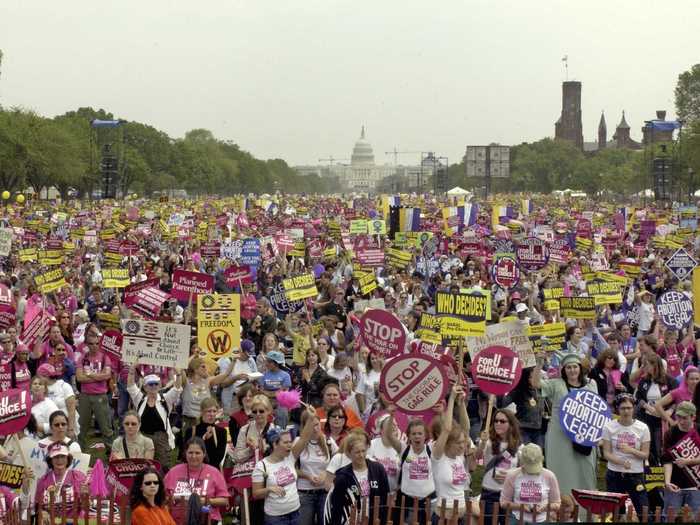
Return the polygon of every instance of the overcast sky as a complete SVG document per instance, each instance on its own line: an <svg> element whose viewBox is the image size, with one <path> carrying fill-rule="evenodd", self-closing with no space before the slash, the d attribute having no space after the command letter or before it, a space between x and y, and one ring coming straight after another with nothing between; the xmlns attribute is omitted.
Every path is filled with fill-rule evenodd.
<svg viewBox="0 0 700 525"><path fill-rule="evenodd" d="M437 2L406 0L0 0L0 48L5 53L0 78L0 105L23 106L50 117L83 106L106 109L121 118L148 123L178 138L192 128L206 128L262 158L282 158L291 164L316 164L321 157L348 158L364 123L378 163L394 162L388 150L434 150L457 163L466 145L496 142L510 145L552 136L561 107L562 56L569 56L569 78L583 81L583 123L585 140L595 140L601 110L605 110L610 136L624 108L634 139L639 140L642 121L653 117L655 109L666 109L673 115L673 92L678 75L700 60L700 0L444 0ZM400 155L399 162L416 163L421 154Z"/></svg>

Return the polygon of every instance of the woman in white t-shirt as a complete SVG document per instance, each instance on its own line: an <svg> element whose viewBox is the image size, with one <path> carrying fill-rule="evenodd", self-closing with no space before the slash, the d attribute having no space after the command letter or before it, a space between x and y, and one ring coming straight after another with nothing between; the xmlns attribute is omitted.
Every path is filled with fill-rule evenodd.
<svg viewBox="0 0 700 525"><path fill-rule="evenodd" d="M644 482L644 463L649 456L651 437L649 427L643 422L634 418L635 398L629 394L622 394L617 396L614 402L614 407L619 415L618 421L612 420L604 426L602 441L604 454L607 461L606 483L608 492L628 493L638 515L641 516L643 507L648 505L648 498Z"/></svg>
<svg viewBox="0 0 700 525"><path fill-rule="evenodd" d="M444 516L454 516L456 511L461 518L466 512L466 504L465 491L469 490L471 479L467 458L469 447L468 428L454 427L454 403L464 402L465 396L463 388L456 384L452 390L449 398L446 411L442 420L441 431L433 446L432 459L432 465L436 496L433 502L433 522L438 519L444 507L445 511ZM454 508L454 502L458 502L457 509Z"/></svg>
<svg viewBox="0 0 700 525"><path fill-rule="evenodd" d="M326 481L326 469L333 455L337 452L338 448L333 439L326 437L321 429L319 418L307 410L302 413L301 420L303 431L294 444L294 449L299 449L299 465L297 471L299 477L297 485L301 507L299 525L323 524L323 512L327 494Z"/></svg>
<svg viewBox="0 0 700 525"><path fill-rule="evenodd" d="M654 316L655 310L653 300L654 297L652 293L647 290L642 290L636 295L635 300L638 307L639 316L638 323L637 337L640 337L649 333Z"/></svg>
<svg viewBox="0 0 700 525"><path fill-rule="evenodd" d="M423 420L412 420L408 426L407 432L409 445L402 452L400 464L398 484L399 488L396 501L401 501L401 496L404 500L404 507L406 516L405 523L412 523L417 520L420 524L426 522L425 502L426 498L433 498L435 491L431 458L432 452L427 443L430 437L429 429ZM417 517L413 515L414 500L417 500L419 513ZM394 518L394 523L399 523L399 515Z"/></svg>
<svg viewBox="0 0 700 525"><path fill-rule="evenodd" d="M561 503L561 499L558 481L555 475L552 471L543 468L544 457L541 448L537 445L531 443L523 447L519 455L520 468L509 471L505 479L501 493L500 506L511 513L511 523L519 523L521 518L521 510L524 524L541 523L554 520Z"/></svg>
<svg viewBox="0 0 700 525"><path fill-rule="evenodd" d="M485 467L482 482L481 500L485 503L484 511L486 520L490 521L495 503L499 502L503 485L507 472L517 466L518 453L522 446L518 420L511 411L502 409L494 411L491 428L482 432L480 441L476 453L477 460L483 458ZM505 524L505 509L499 509L499 523Z"/></svg>
<svg viewBox="0 0 700 525"><path fill-rule="evenodd" d="M265 437L272 450L270 455L257 463L252 474L252 496L257 499L264 499L264 505L265 523L282 520L286 523L294 524L298 523L300 502L297 486L296 460L301 448L297 447L295 456L293 448L291 430L272 428L267 433Z"/></svg>
<svg viewBox="0 0 700 525"><path fill-rule="evenodd" d="M367 457L381 464L384 468L387 474L391 492L395 492L398 487L398 478L400 462L400 453L406 445L401 443L399 436L400 432L395 422L393 414L385 414L379 418L378 423L380 430L380 436L373 439L367 452Z"/></svg>
<svg viewBox="0 0 700 525"><path fill-rule="evenodd" d="M365 419L369 416L375 405L378 399L379 383L382 368L384 364L384 360L381 355L374 353L370 353L366 361L366 371L360 374L360 379L356 396L358 406L361 412L361 416Z"/></svg>

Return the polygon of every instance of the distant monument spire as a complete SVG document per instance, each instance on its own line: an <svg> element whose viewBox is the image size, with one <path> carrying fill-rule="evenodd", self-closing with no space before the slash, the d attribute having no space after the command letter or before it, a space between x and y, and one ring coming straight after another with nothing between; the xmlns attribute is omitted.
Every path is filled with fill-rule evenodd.
<svg viewBox="0 0 700 525"><path fill-rule="evenodd" d="M598 150L601 150L605 148L607 143L607 128L604 114L604 110L601 114L601 117L599 122L598 131Z"/></svg>
<svg viewBox="0 0 700 525"><path fill-rule="evenodd" d="M364 139L365 139L365 127L366 126L362 125L361 132L361 137L359 138Z"/></svg>

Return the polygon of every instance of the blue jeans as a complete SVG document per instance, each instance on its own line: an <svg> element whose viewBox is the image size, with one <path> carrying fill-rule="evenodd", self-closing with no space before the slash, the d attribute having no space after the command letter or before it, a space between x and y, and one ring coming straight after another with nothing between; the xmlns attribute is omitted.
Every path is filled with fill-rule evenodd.
<svg viewBox="0 0 700 525"><path fill-rule="evenodd" d="M670 508L674 509L676 516L678 515L684 505L689 505L693 517L700 509L700 490L696 489L686 489L675 492L665 489L664 492L664 516L667 516Z"/></svg>
<svg viewBox="0 0 700 525"><path fill-rule="evenodd" d="M327 495L327 491L323 490L299 490L299 497L301 506L299 511L300 515L299 521L300 525L323 525L324 519L324 508Z"/></svg>
<svg viewBox="0 0 700 525"><path fill-rule="evenodd" d="M495 504L499 502L499 508L497 521L501 525L505 525L506 514L502 506L500 508L500 500L501 492L488 489L482 487L481 495L481 499L484 503L484 519L485 523L493 523L493 515L495 508Z"/></svg>
<svg viewBox="0 0 700 525"><path fill-rule="evenodd" d="M613 471L608 469L606 472L606 486L608 492L624 493L628 494L633 504L638 516L641 517L643 507L649 507L648 495L644 483L644 473L624 473ZM624 513L624 504L620 509Z"/></svg>
<svg viewBox="0 0 700 525"><path fill-rule="evenodd" d="M533 429L525 429L521 428L521 435L523 445L533 443L538 445L542 449L544 449L544 432L540 429L537 430Z"/></svg>
<svg viewBox="0 0 700 525"><path fill-rule="evenodd" d="M278 516L271 516L266 514L264 520L264 525L299 525L299 520L300 516L299 509L290 513L284 515Z"/></svg>

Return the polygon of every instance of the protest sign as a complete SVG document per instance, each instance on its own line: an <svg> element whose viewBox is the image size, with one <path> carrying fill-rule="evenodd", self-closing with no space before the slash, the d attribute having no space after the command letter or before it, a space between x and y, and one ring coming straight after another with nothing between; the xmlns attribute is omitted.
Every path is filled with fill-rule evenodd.
<svg viewBox="0 0 700 525"><path fill-rule="evenodd" d="M28 423L31 415L31 409L32 403L29 391L22 389L11 389L0 392L0 436L7 436L24 430Z"/></svg>
<svg viewBox="0 0 700 525"><path fill-rule="evenodd" d="M380 219L376 219L368 221L368 234L375 235L386 235L387 231L386 222Z"/></svg>
<svg viewBox="0 0 700 525"><path fill-rule="evenodd" d="M219 256L222 258L228 259L232 261L236 261L240 258L243 246L243 241L239 239L229 241L220 245L220 251Z"/></svg>
<svg viewBox="0 0 700 525"><path fill-rule="evenodd" d="M211 295L207 294L198 295L197 304L198 343L199 347L207 351L209 357L216 360L222 357L228 357L234 348L240 348L240 295L236 294Z"/></svg>
<svg viewBox="0 0 700 525"><path fill-rule="evenodd" d="M21 262L30 262L38 260L38 252L36 248L27 248L25 249L19 250L19 256Z"/></svg>
<svg viewBox="0 0 700 525"><path fill-rule="evenodd" d="M369 294L375 290L378 286L374 272L363 272L357 274L358 279L358 283L360 287L360 294L365 295Z"/></svg>
<svg viewBox="0 0 700 525"><path fill-rule="evenodd" d="M49 293L59 289L66 285L63 269L59 268L60 269L51 270L40 275L35 276L35 281L42 293Z"/></svg>
<svg viewBox="0 0 700 525"><path fill-rule="evenodd" d="M357 235L367 234L368 229L367 226L367 220L363 219L358 219L350 221L350 234Z"/></svg>
<svg viewBox="0 0 700 525"><path fill-rule="evenodd" d="M476 354L472 362L472 377L479 388L485 393L500 396L505 395L513 389L520 379L522 372L522 363L517 354L505 346L489 346Z"/></svg>
<svg viewBox="0 0 700 525"><path fill-rule="evenodd" d="M514 258L507 256L502 256L497 259L493 266L493 277L496 284L505 289L509 289L515 286L518 282L520 278L520 270Z"/></svg>
<svg viewBox="0 0 700 525"><path fill-rule="evenodd" d="M622 304L622 291L619 283L597 278L586 283L586 288L588 295L594 298L596 306L606 304Z"/></svg>
<svg viewBox="0 0 700 525"><path fill-rule="evenodd" d="M686 327L690 323L693 318L693 305L691 299L684 293L672 290L665 293L658 300L656 306L657 312L662 322L666 327L680 330Z"/></svg>
<svg viewBox="0 0 700 525"><path fill-rule="evenodd" d="M106 482L116 491L117 495L126 495L130 493L135 479L138 474L150 467L154 468L159 471L161 466L157 461L139 458L131 458L127 459L110 460L106 476Z"/></svg>
<svg viewBox="0 0 700 525"><path fill-rule="evenodd" d="M15 308L9 305L5 304L0 304L0 328L5 329L9 328L11 326L15 326L16 322L16 312Z"/></svg>
<svg viewBox="0 0 700 525"><path fill-rule="evenodd" d="M476 354L488 347L498 346L502 346L510 348L517 354L523 367L528 367L535 366L535 358L528 335L528 325L516 320L486 326L485 335L478 337L468 337L465 341L470 354L473 360Z"/></svg>
<svg viewBox="0 0 700 525"><path fill-rule="evenodd" d="M121 361L123 338L120 331L111 329L104 332L100 340L100 350Z"/></svg>
<svg viewBox="0 0 700 525"><path fill-rule="evenodd" d="M693 301L694 323L696 325L700 325L700 268L693 269L692 279Z"/></svg>
<svg viewBox="0 0 700 525"><path fill-rule="evenodd" d="M228 471L224 469L227 481L227 483L239 490L248 489L252 489L252 474L256 464L259 460L259 452L256 448L253 455L248 461L237 463Z"/></svg>
<svg viewBox="0 0 700 525"><path fill-rule="evenodd" d="M188 302L192 298L196 299L199 294L207 294L213 292L214 284L214 276L203 273L187 271L178 269L173 272L173 282L171 295L180 301Z"/></svg>
<svg viewBox="0 0 700 525"><path fill-rule="evenodd" d="M530 271L535 271L540 269L547 265L549 258L549 249L545 241L531 236L518 245L516 253L519 265L523 268Z"/></svg>
<svg viewBox="0 0 700 525"><path fill-rule="evenodd" d="M694 427L690 432L680 439L674 446L670 447L669 452L673 461L684 459L690 459L694 460L700 457L700 436ZM696 488L700 488L700 464L681 466L683 471L687 476L689 480L693 482Z"/></svg>
<svg viewBox="0 0 700 525"><path fill-rule="evenodd" d="M139 289L135 294L125 298L124 304L130 309L143 316L149 319L155 319L158 315L164 302L168 300L170 294L154 287Z"/></svg>
<svg viewBox="0 0 700 525"><path fill-rule="evenodd" d="M559 298L564 296L564 287L553 287L551 288L545 288L542 290L544 298L544 306L545 310L558 310L560 305L559 304Z"/></svg>
<svg viewBox="0 0 700 525"><path fill-rule="evenodd" d="M20 465L15 465L10 463L0 462L0 485L13 489L19 489L22 485L24 470L24 466Z"/></svg>
<svg viewBox="0 0 700 525"><path fill-rule="evenodd" d="M574 389L562 400L559 415L560 425L565 435L573 442L583 446L597 446L603 434L603 428L613 417L609 406L605 400L595 393L586 389Z"/></svg>
<svg viewBox="0 0 700 525"><path fill-rule="evenodd" d="M250 266L260 266L262 260L260 240L256 238L249 238L243 240L239 262L242 264Z"/></svg>
<svg viewBox="0 0 700 525"><path fill-rule="evenodd" d="M123 343L122 348L122 362L129 364L134 364L138 358L140 364L169 367L179 369L187 368L190 345L191 327L186 325L137 320L131 320L122 320Z"/></svg>
<svg viewBox="0 0 700 525"><path fill-rule="evenodd" d="M124 300L125 304L130 299L136 297L138 291L147 288L158 288L160 281L158 278L154 278L143 281L141 281L127 286L124 291Z"/></svg>
<svg viewBox="0 0 700 525"><path fill-rule="evenodd" d="M529 339L533 345L533 351L537 353L541 351L555 351L561 349L565 343L566 335L566 326L564 322L552 323L541 325L530 325L528 328Z"/></svg>
<svg viewBox="0 0 700 525"><path fill-rule="evenodd" d="M645 473L645 488L648 492L658 488L664 488L665 484L664 468L661 464L661 466L650 466L648 470Z"/></svg>
<svg viewBox="0 0 700 525"><path fill-rule="evenodd" d="M560 311L561 318L584 319L596 319L595 302L595 297L559 297Z"/></svg>
<svg viewBox="0 0 700 525"><path fill-rule="evenodd" d="M697 262L684 248L680 248L666 261L665 266L681 281L685 280L691 273L697 265Z"/></svg>
<svg viewBox="0 0 700 525"><path fill-rule="evenodd" d="M254 277L254 273L251 267L247 265L237 265L233 264L224 270L224 277L225 277L227 286L232 287L239 287L240 283L249 284L253 282Z"/></svg>
<svg viewBox="0 0 700 525"><path fill-rule="evenodd" d="M289 301L296 301L316 297L318 293L316 286L315 278L313 273L308 273L285 279L283 279L282 283L284 287L285 293Z"/></svg>
<svg viewBox="0 0 700 525"><path fill-rule="evenodd" d="M476 336L485 334L485 325L488 300L485 295L477 294L457 294L438 292L436 296L436 312L440 318L440 332L443 336L454 337Z"/></svg>
<svg viewBox="0 0 700 525"><path fill-rule="evenodd" d="M279 282L272 287L269 297L268 297L273 308L276 312L283 315L296 313L304 307L304 300L292 301L288 301L283 282Z"/></svg>
<svg viewBox="0 0 700 525"><path fill-rule="evenodd" d="M366 248L364 249L358 249L356 255L357 260L361 266L369 268L385 267L385 255L383 250L375 248Z"/></svg>
<svg viewBox="0 0 700 525"><path fill-rule="evenodd" d="M221 252L221 243L218 241L213 241L203 244L200 248L200 253L202 257L219 257Z"/></svg>
<svg viewBox="0 0 700 525"><path fill-rule="evenodd" d="M405 269L410 263L413 257L411 253L409 252L391 248L388 248L385 250L386 254L386 260L387 264L395 268L401 269Z"/></svg>
<svg viewBox="0 0 700 525"><path fill-rule="evenodd" d="M12 246L13 234L13 230L9 228L0 228L0 256L9 256Z"/></svg>
<svg viewBox="0 0 700 525"><path fill-rule="evenodd" d="M400 320L394 315L387 311L370 309L366 311L363 315L360 321L360 334L365 345L369 348L371 352L376 353L386 358L390 358L403 353L406 342L406 332L404 327Z"/></svg>
<svg viewBox="0 0 700 525"><path fill-rule="evenodd" d="M50 326L50 319L45 310L39 309L33 316L29 317L25 316L24 327L21 339L31 350L38 342L43 342L48 333Z"/></svg>
<svg viewBox="0 0 700 525"><path fill-rule="evenodd" d="M107 288L124 288L129 285L130 282L129 269L103 269L102 272L103 286Z"/></svg>
<svg viewBox="0 0 700 525"><path fill-rule="evenodd" d="M438 363L429 357L409 355L407 356L394 358L383 367L380 378L380 390L387 398L389 402L395 404L397 408L408 414L422 414L432 410L434 406L444 399L449 389L449 382L443 367Z"/></svg>

